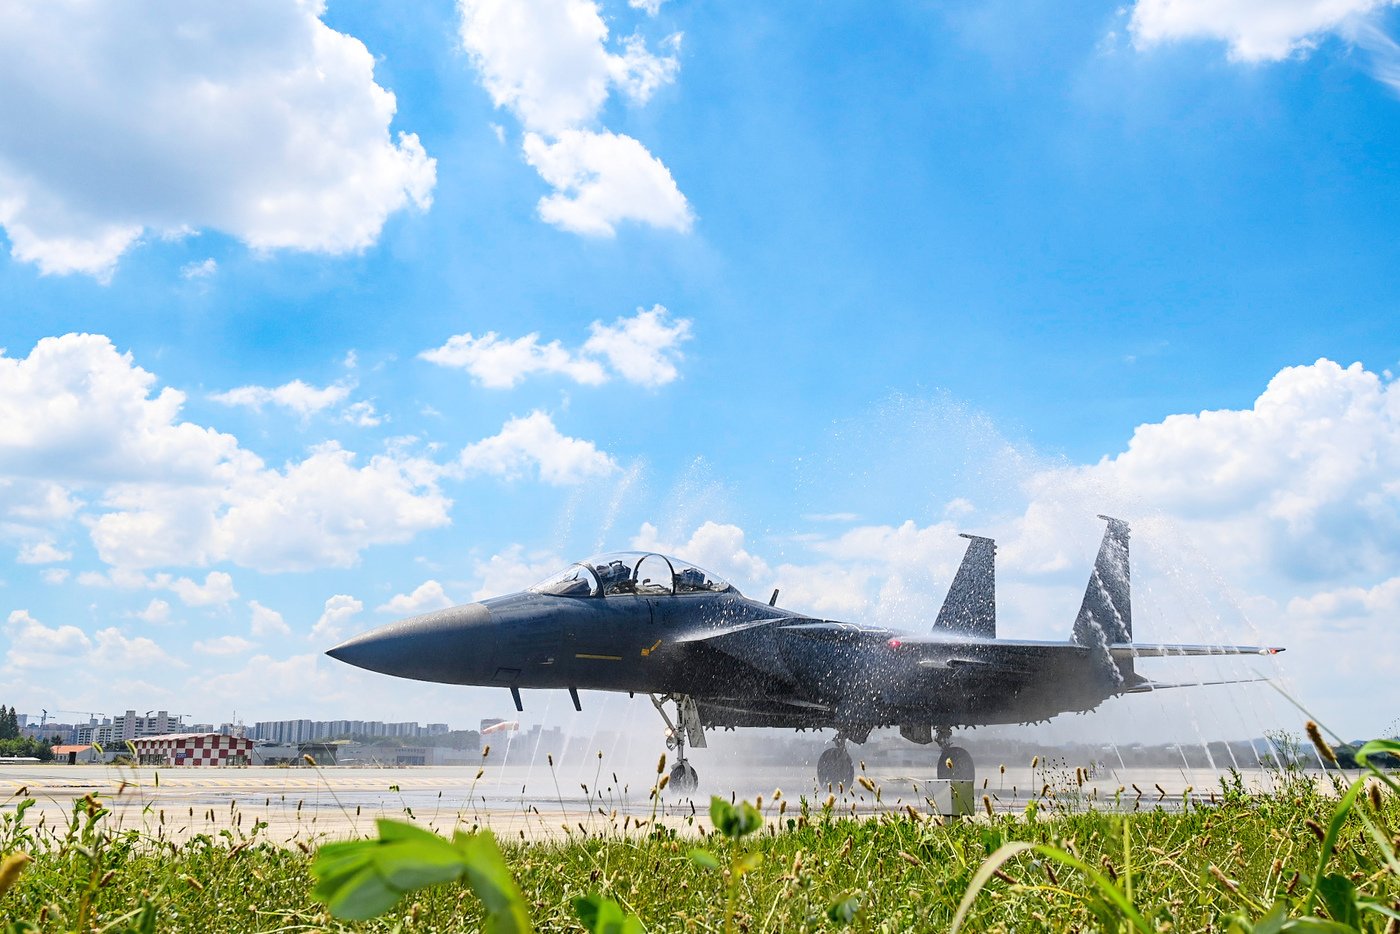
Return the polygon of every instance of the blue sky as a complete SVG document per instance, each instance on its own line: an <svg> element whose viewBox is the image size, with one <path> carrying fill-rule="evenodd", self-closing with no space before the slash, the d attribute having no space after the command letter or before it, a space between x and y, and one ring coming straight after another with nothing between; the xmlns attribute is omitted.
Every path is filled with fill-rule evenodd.
<svg viewBox="0 0 1400 934"><path fill-rule="evenodd" d="M1385 730L1388 715L1365 702L1398 662L1400 434L1396 151L1400 151L1400 14L1367 0L1319 13L1303 2L1247 3L768 5L543 0L399 6L266 0L235 14L212 7L85 10L81 3L21 4L0 17L0 423L0 692L22 709L190 708L197 719L333 716L436 719L440 708L489 713L495 695L400 684L344 670L317 653L342 636L415 609L515 586L599 547L673 547L758 594L781 585L795 609L924 628L959 557L958 529L998 535L1005 627L1041 637L1067 631L1106 509L1135 521L1140 610L1160 638L1279 642L1293 650L1273 672L1344 733ZM1241 735L1274 725L1269 711L1220 727ZM71 683L73 663L111 672L101 683ZM1325 648L1331 669L1301 663Z"/></svg>

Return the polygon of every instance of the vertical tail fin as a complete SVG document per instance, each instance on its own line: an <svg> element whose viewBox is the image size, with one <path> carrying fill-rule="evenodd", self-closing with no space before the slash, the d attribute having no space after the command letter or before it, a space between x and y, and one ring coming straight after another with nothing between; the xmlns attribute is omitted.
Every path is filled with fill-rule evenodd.
<svg viewBox="0 0 1400 934"><path fill-rule="evenodd" d="M933 627L934 632L941 630L988 638L996 638L995 543L989 538L963 534L970 542Z"/></svg>
<svg viewBox="0 0 1400 934"><path fill-rule="evenodd" d="M1100 647L1132 641L1129 547L1130 532L1128 522L1100 515L1108 523L1073 630L1072 642L1078 645Z"/></svg>

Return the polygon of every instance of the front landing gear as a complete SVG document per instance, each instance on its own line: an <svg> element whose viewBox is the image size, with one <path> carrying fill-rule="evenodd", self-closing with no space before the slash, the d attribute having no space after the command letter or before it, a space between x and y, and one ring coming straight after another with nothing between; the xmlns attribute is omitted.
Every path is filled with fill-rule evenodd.
<svg viewBox="0 0 1400 934"><path fill-rule="evenodd" d="M666 737L667 748L676 750L676 760L668 779L668 788L681 796L693 794L698 787L698 775L686 757L687 741L692 748L706 748L707 744L697 706L692 696L675 694L660 699L655 695L648 696L667 726ZM668 700L676 704L676 721L672 721L664 706Z"/></svg>
<svg viewBox="0 0 1400 934"><path fill-rule="evenodd" d="M846 736L839 732L835 735L833 747L824 751L819 758L817 766L817 778L819 786L834 786L849 788L854 780L854 766L850 755L846 748Z"/></svg>
<svg viewBox="0 0 1400 934"><path fill-rule="evenodd" d="M975 781L975 763L970 753L963 747L952 745L951 729L945 727L937 727L934 737L940 748L937 766L937 778L971 782Z"/></svg>

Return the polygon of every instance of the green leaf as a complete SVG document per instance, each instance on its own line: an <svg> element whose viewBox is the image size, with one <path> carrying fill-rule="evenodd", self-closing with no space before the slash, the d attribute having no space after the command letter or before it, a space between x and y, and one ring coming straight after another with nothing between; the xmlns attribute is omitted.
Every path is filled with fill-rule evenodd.
<svg viewBox="0 0 1400 934"><path fill-rule="evenodd" d="M736 875L741 876L748 873L759 867L762 862L762 854L756 852L747 854L735 862L733 868Z"/></svg>
<svg viewBox="0 0 1400 934"><path fill-rule="evenodd" d="M1332 919L1340 923L1354 927L1359 926L1359 913L1356 902L1356 887L1346 876L1336 873L1328 873L1319 881L1318 890L1324 905Z"/></svg>
<svg viewBox="0 0 1400 934"><path fill-rule="evenodd" d="M359 920L373 918L391 909L402 895L429 886L464 877L487 911L482 929L503 934L523 934L532 930L522 897L490 832L457 835L450 841L434 833L401 821L379 820L379 839L326 844L319 850L310 870L316 882L311 895L324 902L336 918Z"/></svg>
<svg viewBox="0 0 1400 934"><path fill-rule="evenodd" d="M712 825L715 829L727 834L725 827L732 825L733 821L733 808L729 802L718 796L712 796L710 808L710 816Z"/></svg>
<svg viewBox="0 0 1400 934"><path fill-rule="evenodd" d="M860 908L860 901L858 895L852 895L833 903L826 909L826 918L839 926L848 926L852 924Z"/></svg>
<svg viewBox="0 0 1400 934"><path fill-rule="evenodd" d="M720 863L717 857L712 853L703 849L692 849L689 853L689 857L693 863L703 868L711 870L718 870L720 867Z"/></svg>
<svg viewBox="0 0 1400 934"><path fill-rule="evenodd" d="M644 929L639 919L626 913L616 902L594 893L587 896L576 898L573 904L583 926L592 934L645 934Z"/></svg>
<svg viewBox="0 0 1400 934"><path fill-rule="evenodd" d="M503 934L526 934L533 930L527 913L525 900L511 875L492 833L487 829L468 835L458 835L453 843L463 855L467 881L487 910L486 930Z"/></svg>
<svg viewBox="0 0 1400 934"><path fill-rule="evenodd" d="M1283 924L1287 919L1287 906L1282 902L1277 902L1269 912L1254 925L1252 934L1281 934Z"/></svg>
<svg viewBox="0 0 1400 934"><path fill-rule="evenodd" d="M738 839L753 832L762 826L763 820L761 813L751 804L744 800L734 805L717 796L712 796L710 812L713 826L722 833L732 839Z"/></svg>

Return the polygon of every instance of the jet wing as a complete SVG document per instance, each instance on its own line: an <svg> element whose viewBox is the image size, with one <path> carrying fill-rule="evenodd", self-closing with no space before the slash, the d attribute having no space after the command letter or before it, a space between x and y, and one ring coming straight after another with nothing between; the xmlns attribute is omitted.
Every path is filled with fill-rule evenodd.
<svg viewBox="0 0 1400 934"><path fill-rule="evenodd" d="M994 640L953 640L931 636L907 635L891 635L888 641L892 648L911 647L937 647L943 649L962 649L975 653L984 652L1025 653L1029 654L1067 652L1081 655L1094 649L1067 641L998 639ZM1180 657L1253 655L1270 656L1285 650L1281 647L1239 645L1180 644L1116 643L1106 647L1114 658Z"/></svg>

